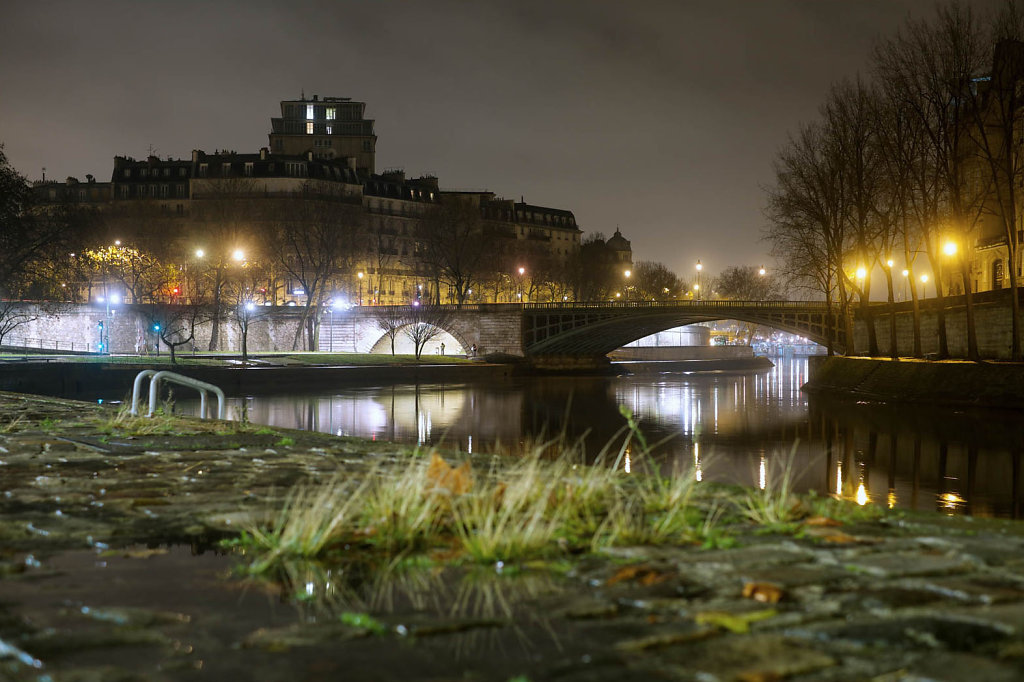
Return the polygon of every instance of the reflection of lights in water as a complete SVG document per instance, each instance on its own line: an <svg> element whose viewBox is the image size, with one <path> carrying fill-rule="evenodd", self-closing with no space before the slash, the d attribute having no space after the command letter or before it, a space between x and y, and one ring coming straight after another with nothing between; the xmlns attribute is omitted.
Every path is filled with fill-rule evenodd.
<svg viewBox="0 0 1024 682"><path fill-rule="evenodd" d="M700 461L699 448L699 443L695 442L694 445L694 460L695 480L699 482L702 481L703 474Z"/></svg>
<svg viewBox="0 0 1024 682"><path fill-rule="evenodd" d="M890 488L888 492L887 499L887 504L888 508L892 509L896 507L897 501L897 497L895 489Z"/></svg>
<svg viewBox="0 0 1024 682"><path fill-rule="evenodd" d="M631 462L630 453L628 449L625 453L624 462L624 471L627 473L631 473Z"/></svg>
<svg viewBox="0 0 1024 682"><path fill-rule="evenodd" d="M837 465L837 470L835 490L835 495L842 495L842 464L840 461Z"/></svg>
<svg viewBox="0 0 1024 682"><path fill-rule="evenodd" d="M419 412L417 416L417 432L418 444L421 445L425 443L430 439L432 428L431 417L429 412Z"/></svg>
<svg viewBox="0 0 1024 682"><path fill-rule="evenodd" d="M939 500L942 508L950 510L955 510L964 503L966 500L955 492L947 492L939 495Z"/></svg>
<svg viewBox="0 0 1024 682"><path fill-rule="evenodd" d="M867 492L866 487L863 481L861 481L858 486L856 491L855 500L859 506L864 506L871 500Z"/></svg>
<svg viewBox="0 0 1024 682"><path fill-rule="evenodd" d="M469 454L472 454L473 450L473 439L472 435L469 435L468 438L468 450L467 450Z"/></svg>
<svg viewBox="0 0 1024 682"><path fill-rule="evenodd" d="M305 586L305 590L307 595L312 596L314 593L314 583L312 582L307 582Z"/></svg>
<svg viewBox="0 0 1024 682"><path fill-rule="evenodd" d="M760 459L759 468L759 479L758 484L760 489L763 490L766 488L766 460L763 454Z"/></svg>

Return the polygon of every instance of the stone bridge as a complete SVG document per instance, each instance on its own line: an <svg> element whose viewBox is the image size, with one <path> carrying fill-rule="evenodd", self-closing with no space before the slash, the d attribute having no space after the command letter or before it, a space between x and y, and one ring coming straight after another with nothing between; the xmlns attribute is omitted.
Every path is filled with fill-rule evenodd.
<svg viewBox="0 0 1024 682"><path fill-rule="evenodd" d="M441 327L467 349L475 344L481 354L499 353L526 357L537 366L584 367L607 362L605 355L628 343L659 331L700 322L723 320L738 320L766 326L796 334L823 345L827 343L830 324L837 318L824 302L761 301L717 301L656 302L479 304L440 307ZM369 352L377 345L382 334L373 324L376 314L372 306L348 310L342 324L348 324L356 336L344 339L338 346ZM844 348L842 329L833 332L836 349Z"/></svg>

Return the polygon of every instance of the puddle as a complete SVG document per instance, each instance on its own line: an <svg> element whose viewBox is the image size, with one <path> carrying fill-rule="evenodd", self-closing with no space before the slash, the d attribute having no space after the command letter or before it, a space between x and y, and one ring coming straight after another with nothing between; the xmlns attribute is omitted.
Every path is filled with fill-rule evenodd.
<svg viewBox="0 0 1024 682"><path fill-rule="evenodd" d="M606 638L581 621L558 616L573 599L563 578L543 571L500 576L493 567L447 568L414 567L383 572L379 567L329 567L306 563L292 565L274 580L256 580L241 575L241 557L179 545L152 549L138 546L116 551L71 551L28 561L26 572L0 580L0 640L22 656L0 656L0 670L15 680L108 680L141 673L144 679L290 680L345 679L449 679L456 669L468 679L501 679L594 658Z"/></svg>

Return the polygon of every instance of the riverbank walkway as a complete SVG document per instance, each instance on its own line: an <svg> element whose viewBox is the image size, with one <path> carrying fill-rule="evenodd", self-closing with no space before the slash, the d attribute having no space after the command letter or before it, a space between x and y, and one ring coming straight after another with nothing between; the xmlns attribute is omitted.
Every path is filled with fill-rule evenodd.
<svg viewBox="0 0 1024 682"><path fill-rule="evenodd" d="M283 573L259 579L246 575L247 556L217 543L239 537L241 528L275 512L292 484L339 474L350 476L409 457L399 446L233 423L174 420L129 423L99 405L6 393L0 397L0 677L11 680L226 679L593 680L1018 680L1024 678L1024 528L1015 522L884 511L873 514L851 512L842 518L806 517L783 527L732 526L704 544L618 546L584 554L553 554L545 560L480 565L438 555L425 564L396 562L388 571L336 572L328 564L298 563Z"/></svg>

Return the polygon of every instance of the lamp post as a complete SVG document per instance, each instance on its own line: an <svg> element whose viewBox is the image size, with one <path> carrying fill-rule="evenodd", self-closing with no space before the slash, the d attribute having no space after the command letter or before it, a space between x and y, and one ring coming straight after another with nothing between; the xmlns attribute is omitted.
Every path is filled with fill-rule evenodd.
<svg viewBox="0 0 1024 682"><path fill-rule="evenodd" d="M926 298L926 287L929 277L927 274L923 274L919 277L922 284L922 298Z"/></svg>
<svg viewBox="0 0 1024 682"><path fill-rule="evenodd" d="M525 268L521 266L518 269L517 292L517 296L518 302L522 303L523 295L523 277L525 273Z"/></svg>
<svg viewBox="0 0 1024 682"><path fill-rule="evenodd" d="M624 286L626 299L627 303L630 299L630 287L629 282L631 275L631 270L628 269L624 271L624 275L626 280L625 287Z"/></svg>
<svg viewBox="0 0 1024 682"><path fill-rule="evenodd" d="M973 320L973 316L970 275L968 262L963 253L960 253L956 241L950 240L943 245L943 252L949 257L957 257L960 266L967 317L967 328L968 358L976 361L979 357L975 326Z"/></svg>
<svg viewBox="0 0 1024 682"><path fill-rule="evenodd" d="M765 266L761 265L758 272L759 276L763 277L766 275L766 271Z"/></svg>
<svg viewBox="0 0 1024 682"><path fill-rule="evenodd" d="M357 272L358 286L358 296L357 301L359 306L362 306L362 281L365 274L361 271Z"/></svg>
<svg viewBox="0 0 1024 682"><path fill-rule="evenodd" d="M909 269L902 269L903 283L903 288L901 300L906 300L907 296L907 288L910 274Z"/></svg>
<svg viewBox="0 0 1024 682"><path fill-rule="evenodd" d="M698 259L696 265L697 281L694 290L696 293L696 298L699 302L700 298L700 284L701 274L703 267L700 259Z"/></svg>

